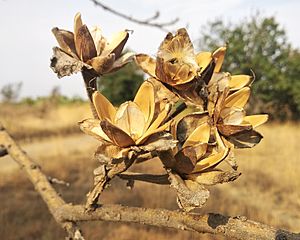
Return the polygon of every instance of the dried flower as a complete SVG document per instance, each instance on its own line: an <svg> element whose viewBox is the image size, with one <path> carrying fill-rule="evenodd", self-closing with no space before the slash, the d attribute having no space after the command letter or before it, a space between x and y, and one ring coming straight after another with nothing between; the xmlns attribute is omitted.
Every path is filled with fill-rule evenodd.
<svg viewBox="0 0 300 240"><path fill-rule="evenodd" d="M206 97L201 95L201 90L208 82L214 72L219 72L223 62L226 49L224 46L212 53L208 52L201 52L196 54L188 34L184 28L178 30L174 36L169 32L161 44L158 51L156 60L145 54L140 54L136 55L136 61L143 71L154 77L168 86L181 97L187 100L199 105L203 104L203 98Z"/></svg>
<svg viewBox="0 0 300 240"><path fill-rule="evenodd" d="M155 119L154 112L155 108L154 95L154 86L149 82L145 81L139 89L135 97L134 101L123 102L117 110L100 92L95 92L93 95L93 102L98 114L99 119L88 119L81 122L80 125L81 129L88 134L92 135L102 141L109 142L120 147L126 147L143 144L149 137L156 133L161 132L167 129L169 125L168 123L162 124L168 115L170 109L170 105L167 105L159 114Z"/></svg>
<svg viewBox="0 0 300 240"><path fill-rule="evenodd" d="M81 14L77 13L74 20L74 33L57 28L53 28L52 31L62 51L73 57L73 61L77 60L83 63L78 65L81 67L93 68L98 75L102 75L117 70L129 62L135 54L130 52L121 56L122 51L129 37L128 31L122 31L114 35L110 41L109 41L103 36L100 27L94 27L90 31L86 25L82 23Z"/></svg>
<svg viewBox="0 0 300 240"><path fill-rule="evenodd" d="M227 75L225 79L229 79L227 86L217 91L218 97L214 103L208 105L208 111L213 123L226 145L230 147L229 141L236 147L252 147L259 143L262 137L259 133L253 130L255 128L266 122L268 118L268 114L255 115L247 116L244 108L250 97L250 87L246 86L250 81L250 76L244 75L237 75L231 77ZM244 143L239 145L238 140L241 136ZM219 80L224 84L224 77Z"/></svg>
<svg viewBox="0 0 300 240"><path fill-rule="evenodd" d="M212 142L212 136L215 131L211 124L210 118L207 113L193 113L187 115L180 120L172 126L172 133L176 138L179 142L179 146L174 153L175 163L175 167L176 171L180 173L187 174L201 172L209 168L213 167L226 158L229 152L229 148L224 145L219 135Z"/></svg>

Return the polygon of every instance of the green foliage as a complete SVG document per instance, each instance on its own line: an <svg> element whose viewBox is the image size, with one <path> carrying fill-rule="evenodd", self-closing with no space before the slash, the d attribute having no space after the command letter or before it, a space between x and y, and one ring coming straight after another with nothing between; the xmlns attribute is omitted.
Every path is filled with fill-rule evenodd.
<svg viewBox="0 0 300 240"><path fill-rule="evenodd" d="M115 72L105 76L101 78L98 82L98 88L101 92L103 94L115 105L119 105L124 102L129 100L133 100L134 97L137 90L143 81L143 74L138 71L136 66L132 62L121 69Z"/></svg>
<svg viewBox="0 0 300 240"><path fill-rule="evenodd" d="M62 95L60 91L60 88L56 86L56 87L53 88L48 96L41 96L36 98L28 97L23 98L19 103L19 104L23 104L31 106L34 106L46 104L50 104L54 106L57 105L63 105L81 103L86 102L80 96L76 96L70 97Z"/></svg>
<svg viewBox="0 0 300 240"><path fill-rule="evenodd" d="M222 70L230 72L234 74L247 74L252 75L254 70L255 80L252 88L253 92L249 110L253 112L267 112L275 119L300 119L300 74L300 59L299 52L292 49L291 45L288 43L286 33L279 25L274 17L261 17L258 13L250 18L243 21L237 24L226 24L220 20L210 23L204 28L200 44L201 49L209 49L214 50L219 46L227 43L227 52Z"/></svg>

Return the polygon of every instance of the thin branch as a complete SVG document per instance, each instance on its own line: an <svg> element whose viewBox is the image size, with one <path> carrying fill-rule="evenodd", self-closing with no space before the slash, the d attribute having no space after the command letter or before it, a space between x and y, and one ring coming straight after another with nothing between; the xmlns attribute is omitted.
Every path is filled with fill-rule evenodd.
<svg viewBox="0 0 300 240"><path fill-rule="evenodd" d="M169 174L162 174L158 175L152 174L136 173L130 172L123 172L125 173L118 174L118 177L124 180L133 181L141 181L156 184L165 185L169 185L170 183L168 179Z"/></svg>
<svg viewBox="0 0 300 240"><path fill-rule="evenodd" d="M157 22L153 22L153 21L158 19L160 15L160 14L158 11L152 16L144 20L141 20L130 16L115 10L115 9L112 8L105 5L101 2L96 0L89 0L91 1L97 6L98 6L107 11L115 15L125 19L132 22L143 25L153 27L155 27L165 32L170 32L165 28L172 25L173 25L179 21L179 18L174 19L168 22L159 23Z"/></svg>
<svg viewBox="0 0 300 240"><path fill-rule="evenodd" d="M60 208L58 214L63 220L78 221L106 221L121 222L136 223L160 227L172 228L176 229L196 232L201 233L220 234L227 237L229 239L238 239L242 240L246 239L275 240L283 239L288 240L300 240L300 235L283 230L274 228L263 224L246 219L246 217L229 217L218 214L212 214L212 213L203 215L195 214L188 214L183 212L166 210L164 209L152 209L133 207L129 207L117 205L104 205L98 208L94 211L87 214L83 205L77 205L73 206L65 205Z"/></svg>
<svg viewBox="0 0 300 240"><path fill-rule="evenodd" d="M68 235L67 239L82 240L83 238L80 232L75 223L68 221L62 221L56 217L56 210L60 207L65 204L64 200L61 198L48 180L47 176L43 173L39 165L37 164L30 158L26 154L5 130L0 122L0 144L4 146L11 157L19 164L20 168L24 170L32 183L47 205L50 212L61 227L67 231Z"/></svg>
<svg viewBox="0 0 300 240"><path fill-rule="evenodd" d="M84 205L76 205L66 204L49 182L46 176L38 165L31 159L27 155L16 143L5 130L0 123L0 144L6 149L9 154L20 166L24 170L28 177L47 205L50 212L59 225L67 231L70 239L84 239L76 225L76 222L87 221L107 221L136 223L196 232L201 233L219 234L228 237L228 239L255 239L268 240L272 239L277 240L283 239L288 240L300 240L300 235L283 230L274 228L263 224L246 219L246 217L229 217L218 214L208 214L204 215L194 214L189 214L184 212L161 209L152 209L132 207L128 207L117 205L104 205L98 208L93 211L87 212Z"/></svg>

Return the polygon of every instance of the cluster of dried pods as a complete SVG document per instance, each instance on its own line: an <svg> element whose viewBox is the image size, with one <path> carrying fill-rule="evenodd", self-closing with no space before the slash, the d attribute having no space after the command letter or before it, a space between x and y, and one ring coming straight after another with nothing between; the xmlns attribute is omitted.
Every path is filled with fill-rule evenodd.
<svg viewBox="0 0 300 240"><path fill-rule="evenodd" d="M99 27L95 27L90 31L82 22L80 14L76 14L75 18L74 33L54 27L53 32L61 48L54 48L54 56L52 60L52 67L59 77L82 71L90 71L96 77L115 71L134 59L137 65L150 76L140 87L133 101L128 101L122 104L117 108L111 104L109 100L98 91L94 91L91 98L98 117L80 122L80 128L100 141L100 145L95 155L101 163L101 167L95 170L95 185L100 182L103 177L110 178L114 176L111 172L115 169L115 175L124 171L135 162L140 162L158 156L168 171L170 185L177 190L179 206L188 211L196 207L201 207L208 197L209 193L205 186L231 181L235 180L240 174L237 170L237 165L233 154L234 148L251 148L261 141L262 135L253 129L267 121L268 115L256 115L246 116L245 107L250 95L250 86L252 82L252 77L247 75L232 75L227 72L220 72L227 47L221 47L213 52L204 52L196 53L187 32L184 28L178 30L175 35L168 33L159 48L155 59L145 54L126 53L122 56L122 51L129 36L128 31L123 31L117 34L109 42L104 38ZM98 199L94 196L93 202Z"/></svg>

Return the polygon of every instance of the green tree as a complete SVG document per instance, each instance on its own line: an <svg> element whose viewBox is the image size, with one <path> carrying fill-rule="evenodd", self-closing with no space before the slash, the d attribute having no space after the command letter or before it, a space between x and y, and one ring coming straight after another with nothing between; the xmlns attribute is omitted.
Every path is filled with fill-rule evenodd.
<svg viewBox="0 0 300 240"><path fill-rule="evenodd" d="M252 75L252 69L255 76L255 81L253 85L253 96L250 102L250 111L255 112L266 112L270 113L272 117L277 119L300 118L300 103L299 96L300 92L297 73L300 71L299 53L293 53L292 47L288 42L286 34L283 28L281 28L274 17L261 17L259 13L236 24L226 24L221 20L210 22L202 31L202 36L199 42L200 48L203 50L208 48L212 50L221 45L227 44L228 49L222 70L230 72L234 74L240 74L242 73Z"/></svg>
<svg viewBox="0 0 300 240"><path fill-rule="evenodd" d="M100 91L115 105L119 105L125 101L132 100L134 97L136 92L140 85L143 81L143 74L137 70L137 68L132 62L121 69L115 72L103 77L101 77L97 84Z"/></svg>

